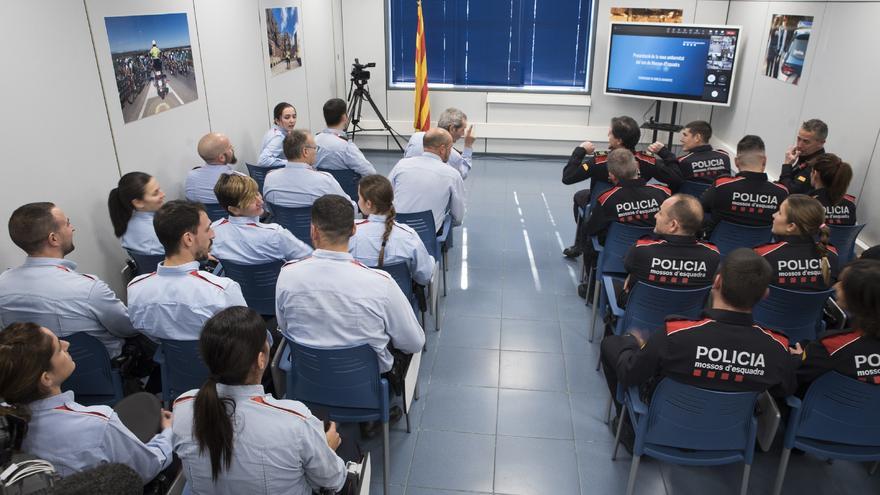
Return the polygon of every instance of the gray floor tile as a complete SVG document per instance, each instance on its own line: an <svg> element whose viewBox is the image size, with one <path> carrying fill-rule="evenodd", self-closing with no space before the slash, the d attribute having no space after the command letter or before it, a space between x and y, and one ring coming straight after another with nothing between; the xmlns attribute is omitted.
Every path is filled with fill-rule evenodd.
<svg viewBox="0 0 880 495"><path fill-rule="evenodd" d="M455 386L434 384L427 398L427 405L421 421L421 428L428 430L442 430L469 433L494 434L496 430L498 392L497 388Z"/></svg>
<svg viewBox="0 0 880 495"><path fill-rule="evenodd" d="M498 436L496 447L495 492L516 495L573 494L580 492L574 441L568 440Z"/></svg>
<svg viewBox="0 0 880 495"><path fill-rule="evenodd" d="M500 318L488 318L451 315L444 320L442 337L438 343L442 346L493 349L498 349L500 344L501 322Z"/></svg>
<svg viewBox="0 0 880 495"><path fill-rule="evenodd" d="M554 321L524 320L516 319L501 319L501 350L539 352L562 353L562 348L561 332L558 322Z"/></svg>
<svg viewBox="0 0 880 495"><path fill-rule="evenodd" d="M452 432L430 431L421 431L415 452L408 484L421 487L457 490L467 490L488 492L493 490L495 437L490 435L480 435Z"/></svg>
<svg viewBox="0 0 880 495"><path fill-rule="evenodd" d="M562 353L545 353L510 351L501 351L500 386L506 388L553 391L567 391L565 371L565 365Z"/></svg>
<svg viewBox="0 0 880 495"><path fill-rule="evenodd" d="M406 495L480 495L481 492L461 491L454 491L411 486L407 488ZM488 492L482 492L485 493L488 495Z"/></svg>
<svg viewBox="0 0 880 495"><path fill-rule="evenodd" d="M621 453L616 461L611 461L612 443L577 441L576 445L582 494L624 494L632 459L625 452ZM635 493L641 495L666 495L667 491L659 467L659 462L649 458L644 458L640 464L636 480ZM701 490L695 493L713 493Z"/></svg>
<svg viewBox="0 0 880 495"><path fill-rule="evenodd" d="M558 392L531 391L523 390L501 389L499 393L498 428L498 435L564 439L573 439L570 402L567 394Z"/></svg>
<svg viewBox="0 0 880 495"><path fill-rule="evenodd" d="M473 316L492 317L497 318L501 317L502 295L500 289L497 291L485 291L471 290L454 292L450 292L443 302L445 306L444 311L448 314L454 316Z"/></svg>
<svg viewBox="0 0 880 495"><path fill-rule="evenodd" d="M559 319L556 310L556 296L553 294L547 294L541 293L528 296L517 295L504 297L502 314L503 318L516 319L550 320L555 321Z"/></svg>
<svg viewBox="0 0 880 495"><path fill-rule="evenodd" d="M440 346L431 377L431 384L463 385L493 387L497 387L499 375L499 351L495 350L472 349L457 347L446 347Z"/></svg>
<svg viewBox="0 0 880 495"><path fill-rule="evenodd" d="M607 391L607 386L603 375L601 371L596 371L597 356L591 355L565 355L565 366L569 392L590 393L602 395Z"/></svg>

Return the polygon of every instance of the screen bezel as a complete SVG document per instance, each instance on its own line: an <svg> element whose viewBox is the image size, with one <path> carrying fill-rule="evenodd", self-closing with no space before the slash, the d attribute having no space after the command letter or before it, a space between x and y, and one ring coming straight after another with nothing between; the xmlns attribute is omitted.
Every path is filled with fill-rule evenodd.
<svg viewBox="0 0 880 495"><path fill-rule="evenodd" d="M668 101L682 103L687 103L725 107L730 107L732 102L743 36L742 26L734 25L688 24L625 22L610 22L606 50L604 95L654 100ZM640 26L673 27L719 29L737 29L737 40L727 100L726 102L712 102L699 99L678 98L655 95L644 95L622 92L609 92L608 87L611 61L610 54L614 29L614 25L636 25Z"/></svg>

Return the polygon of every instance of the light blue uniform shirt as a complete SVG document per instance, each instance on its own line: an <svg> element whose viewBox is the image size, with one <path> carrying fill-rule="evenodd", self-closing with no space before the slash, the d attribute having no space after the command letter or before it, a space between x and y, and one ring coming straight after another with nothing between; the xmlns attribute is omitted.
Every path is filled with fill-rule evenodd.
<svg viewBox="0 0 880 495"><path fill-rule="evenodd" d="M406 262L415 283L422 285L429 285L436 261L428 253L419 235L409 226L395 222L385 247L384 260L384 265L388 265L401 262ZM368 219L356 222L357 228L355 235L349 240L349 251L355 259L368 266L373 267L378 267L378 257L385 231L386 215L369 215Z"/></svg>
<svg viewBox="0 0 880 495"><path fill-rule="evenodd" d="M132 326L126 307L106 284L95 276L76 273L76 263L70 260L40 257L28 257L22 266L10 269L0 275L0 329L14 322L32 321L51 330L60 338L79 332L84 332L96 338L104 344L111 358L118 356L124 343L124 338L134 336L138 333Z"/></svg>
<svg viewBox="0 0 880 495"><path fill-rule="evenodd" d="M278 400L265 393L261 385L230 385L216 384L218 396L235 400L235 410L232 463L229 468L221 471L215 484L212 478L210 457L207 450L200 452L198 443L193 434L193 409L197 390L187 391L174 402L173 439L174 451L182 460L184 473L193 494L246 495L311 495L313 489L324 487L337 491L344 485L346 476L345 464L328 445L322 422L311 414L308 408L300 402L289 400Z"/></svg>
<svg viewBox="0 0 880 495"><path fill-rule="evenodd" d="M463 153L459 153L454 147L451 151L447 164L457 170L460 174L463 180L466 179L472 167L472 161L473 149L465 147ZM419 156L424 152L423 143L425 132L416 132L410 138L405 149L405 158Z"/></svg>
<svg viewBox="0 0 880 495"><path fill-rule="evenodd" d="M320 348L343 347L368 343L378 355L380 372L390 371L394 358L387 348L389 341L399 350L406 353L420 352L426 338L415 316L411 305L393 279L387 273L369 268L353 259L352 254L318 249L308 258L288 263L281 269L276 288L276 313L279 327L285 337L302 344Z"/></svg>
<svg viewBox="0 0 880 495"><path fill-rule="evenodd" d="M155 216L155 212L150 212L134 211L131 218L128 223L126 231L119 239L123 248L140 254L151 255L164 255L164 248L158 239L154 229L153 220Z"/></svg>
<svg viewBox="0 0 880 495"><path fill-rule="evenodd" d="M452 217L454 226L461 224L465 211L465 192L462 178L455 170L445 164L438 155L425 151L422 155L403 159L398 162L388 176L394 190L394 205L397 213L414 213L431 210L434 216L435 228L439 230L448 211Z"/></svg>
<svg viewBox="0 0 880 495"><path fill-rule="evenodd" d="M64 477L106 463L122 463L135 470L146 483L171 464L172 460L171 428L166 429L144 444L124 425L109 406L83 406L75 402L73 391L68 391L57 395L33 402L28 405L32 415L22 447L23 451L50 462L58 474Z"/></svg>
<svg viewBox="0 0 880 495"><path fill-rule="evenodd" d="M156 272L139 276L132 280L128 286L129 309L132 323L145 335L156 341L160 339L179 340L198 340L203 324L216 313L231 306L247 306L238 283L228 278L220 277L204 271L199 271L199 262L195 261L174 267L166 267L163 262L158 265Z"/></svg>
<svg viewBox="0 0 880 495"><path fill-rule="evenodd" d="M264 136L261 145L261 150L257 165L263 167L283 167L288 163L283 151L283 143L284 139L287 135L287 131L275 124L274 123Z"/></svg>
<svg viewBox="0 0 880 495"><path fill-rule="evenodd" d="M297 238L289 231L280 225L272 223L268 224L260 223L258 217L238 217L230 215L228 218L219 220L212 224L215 236L211 250L212 255L220 260L249 265L266 263L278 260L292 260L306 257L312 253L312 248Z"/></svg>
<svg viewBox="0 0 880 495"><path fill-rule="evenodd" d="M214 192L214 188L221 175L237 173L230 165L218 164L206 164L193 169L188 173L185 185L185 196L187 200L208 204L217 204L218 201Z"/></svg>
<svg viewBox="0 0 880 495"><path fill-rule="evenodd" d="M270 203L286 207L310 207L318 197L328 194L336 194L351 200L332 175L326 172L317 171L306 163L292 162L287 162L285 168L271 171L266 176L264 184L263 193L265 200Z"/></svg>
<svg viewBox="0 0 880 495"><path fill-rule="evenodd" d="M376 174L376 170L354 143L349 141L345 137L345 131L329 128L323 130L314 137L318 148L315 169L342 170L350 169L362 176Z"/></svg>

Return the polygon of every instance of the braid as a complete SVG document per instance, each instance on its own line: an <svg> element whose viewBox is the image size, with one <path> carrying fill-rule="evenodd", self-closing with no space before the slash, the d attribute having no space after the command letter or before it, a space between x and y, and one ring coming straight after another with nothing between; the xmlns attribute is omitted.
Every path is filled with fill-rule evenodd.
<svg viewBox="0 0 880 495"><path fill-rule="evenodd" d="M830 238L830 229L823 223L819 228L819 242L816 244L817 252L821 257L821 267L823 279L826 285L831 285L831 273L828 247Z"/></svg>
<svg viewBox="0 0 880 495"><path fill-rule="evenodd" d="M394 220L396 216L396 212L393 205L392 205L387 213L385 223L385 230L383 234L381 246L378 257L378 266L383 267L384 265L385 249L394 225Z"/></svg>

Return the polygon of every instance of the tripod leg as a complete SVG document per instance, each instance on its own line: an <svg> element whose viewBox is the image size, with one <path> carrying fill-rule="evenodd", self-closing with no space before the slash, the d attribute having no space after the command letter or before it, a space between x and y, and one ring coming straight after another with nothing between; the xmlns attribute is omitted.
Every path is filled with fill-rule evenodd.
<svg viewBox="0 0 880 495"><path fill-rule="evenodd" d="M401 152L403 152L404 148L397 137L398 133L392 129L378 108L371 96L368 90L365 88L363 92L363 97L367 100L371 107L378 117L383 126L391 135Z"/></svg>

